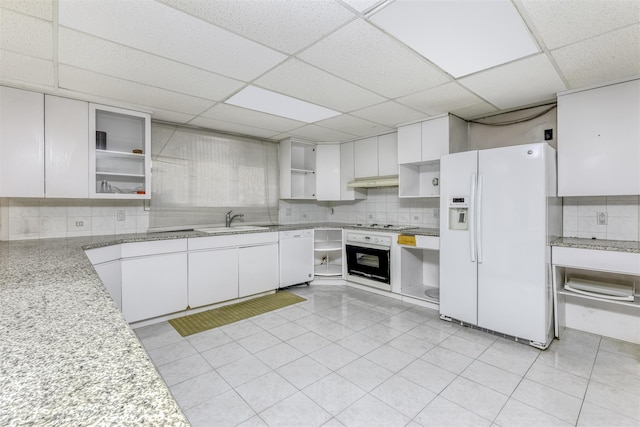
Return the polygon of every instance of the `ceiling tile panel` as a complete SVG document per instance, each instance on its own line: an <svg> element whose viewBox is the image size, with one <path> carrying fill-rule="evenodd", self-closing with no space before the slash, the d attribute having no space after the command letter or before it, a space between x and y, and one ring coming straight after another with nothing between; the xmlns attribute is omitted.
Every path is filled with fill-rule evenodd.
<svg viewBox="0 0 640 427"><path fill-rule="evenodd" d="M400 44L371 25L360 19L349 24L298 55L302 59L316 66L389 98L400 97L447 82L450 78L438 70L417 54Z"/></svg>
<svg viewBox="0 0 640 427"><path fill-rule="evenodd" d="M213 100L219 100L224 99L244 85L244 83L177 62L81 33L62 27L59 32L59 62L65 64L116 77L185 94Z"/></svg>
<svg viewBox="0 0 640 427"><path fill-rule="evenodd" d="M521 0L522 5L532 25L540 36L548 49L553 49L582 40L635 23L640 22L640 2L636 0L599 0L557 1Z"/></svg>
<svg viewBox="0 0 640 427"><path fill-rule="evenodd" d="M159 0L162 2L228 30L281 51L292 54L312 44L356 16L355 14L334 0L316 0L312 1L290 0L267 1L259 0L230 1L226 0L213 0L196 2L191 0Z"/></svg>
<svg viewBox="0 0 640 427"><path fill-rule="evenodd" d="M390 127L396 127L401 124L417 121L429 117L427 115L393 101L389 101L376 105L352 112L351 115L363 118Z"/></svg>
<svg viewBox="0 0 640 427"><path fill-rule="evenodd" d="M303 126L304 122L276 116L231 105L221 103L216 105L206 112L200 115L202 117L236 123L243 125L270 130L277 132L283 132Z"/></svg>
<svg viewBox="0 0 640 427"><path fill-rule="evenodd" d="M149 0L80 1L61 0L59 6L60 24L102 38L213 72L245 81L251 80L285 59L284 55L280 53L169 7Z"/></svg>
<svg viewBox="0 0 640 427"><path fill-rule="evenodd" d="M174 123L185 124L191 121L195 116L192 114L186 114L173 111L165 110L157 108L153 108L152 120L157 120Z"/></svg>
<svg viewBox="0 0 640 427"><path fill-rule="evenodd" d="M551 54L571 88L579 88L585 86L607 82L618 79L640 75L640 23L623 29L552 51Z"/></svg>
<svg viewBox="0 0 640 427"><path fill-rule="evenodd" d="M375 5L384 2L384 0L343 0L343 2L347 4L359 12L363 12L371 8Z"/></svg>
<svg viewBox="0 0 640 427"><path fill-rule="evenodd" d="M345 114L342 115L323 120L315 123L319 126L341 131L360 136L365 136L376 135L390 131L394 129L373 122L349 115Z"/></svg>
<svg viewBox="0 0 640 427"><path fill-rule="evenodd" d="M61 64L59 68L59 87L74 91L87 93L93 95L122 102L139 105L148 109L158 108L179 113L196 115L211 107L212 102L201 98L192 97L137 83L111 77Z"/></svg>
<svg viewBox="0 0 640 427"><path fill-rule="evenodd" d="M225 132L268 139L272 139L280 132L275 132L271 130L262 129L236 123L227 122L219 120L202 117L199 117L192 120L189 124L192 125Z"/></svg>
<svg viewBox="0 0 640 427"><path fill-rule="evenodd" d="M31 0L27 1L23 0L2 0L0 6L5 9L8 9L48 21L52 21L53 11L53 0Z"/></svg>
<svg viewBox="0 0 640 427"><path fill-rule="evenodd" d="M33 85L37 87L44 86L50 87L54 86L54 67L52 61L26 56L3 50L0 50L0 82L9 82L29 85Z"/></svg>
<svg viewBox="0 0 640 427"><path fill-rule="evenodd" d="M472 111L476 114L480 114L497 110L494 106L490 105L455 82L453 82L397 99L397 101L429 115L437 115L451 112L454 113L461 111ZM463 119L466 116L462 115Z"/></svg>
<svg viewBox="0 0 640 427"><path fill-rule="evenodd" d="M296 59L292 59L275 68L255 81L256 85L296 98L301 99L342 112L347 112L382 102L385 98L364 89Z"/></svg>
<svg viewBox="0 0 640 427"><path fill-rule="evenodd" d="M2 49L19 53L23 55L36 57L49 60L53 59L53 30L52 23L50 22L28 16L5 9L0 9L0 45Z"/></svg>
<svg viewBox="0 0 640 427"><path fill-rule="evenodd" d="M317 142L337 142L353 140L359 138L355 135L322 127L314 124L310 124L300 128L281 134L275 136L274 139L281 140L290 137L297 137Z"/></svg>
<svg viewBox="0 0 640 427"><path fill-rule="evenodd" d="M565 85L551 63L544 54L539 54L466 77L458 80L461 84L502 110L556 98L556 93L567 89Z"/></svg>

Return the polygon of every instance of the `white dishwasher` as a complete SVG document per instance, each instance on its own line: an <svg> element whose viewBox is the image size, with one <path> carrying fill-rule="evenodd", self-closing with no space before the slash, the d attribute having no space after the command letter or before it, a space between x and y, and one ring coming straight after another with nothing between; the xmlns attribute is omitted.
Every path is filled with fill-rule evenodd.
<svg viewBox="0 0 640 427"><path fill-rule="evenodd" d="M313 279L314 273L314 231L308 230L301 230L279 231L279 258L280 270L279 287L283 288L301 284L307 284Z"/></svg>

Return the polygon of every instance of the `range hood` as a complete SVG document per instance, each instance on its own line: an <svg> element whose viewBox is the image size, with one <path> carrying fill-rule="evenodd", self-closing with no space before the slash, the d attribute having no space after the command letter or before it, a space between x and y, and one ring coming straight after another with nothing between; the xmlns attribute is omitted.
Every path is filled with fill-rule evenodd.
<svg viewBox="0 0 640 427"><path fill-rule="evenodd" d="M368 177L361 178L357 178L347 183L347 187L352 188L363 188L386 187L398 187L398 175L392 175L390 176Z"/></svg>

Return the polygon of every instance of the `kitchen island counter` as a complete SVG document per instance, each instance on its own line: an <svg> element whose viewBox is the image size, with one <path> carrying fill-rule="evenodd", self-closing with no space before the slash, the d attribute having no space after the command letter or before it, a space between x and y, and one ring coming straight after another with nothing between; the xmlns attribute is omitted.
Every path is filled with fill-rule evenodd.
<svg viewBox="0 0 640 427"><path fill-rule="evenodd" d="M84 253L82 246L115 240L113 236L0 242L0 335L0 425L8 426L27 425L47 426L70 425L110 425L125 426L156 425L189 426L186 419L136 337L109 296Z"/></svg>

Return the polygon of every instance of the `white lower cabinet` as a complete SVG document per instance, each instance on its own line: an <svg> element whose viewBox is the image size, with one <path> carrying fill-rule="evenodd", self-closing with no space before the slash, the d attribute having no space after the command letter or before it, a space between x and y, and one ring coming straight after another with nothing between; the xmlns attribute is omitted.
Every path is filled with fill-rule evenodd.
<svg viewBox="0 0 640 427"><path fill-rule="evenodd" d="M121 264L119 259L96 265L94 265L94 268L117 307L122 311L122 281Z"/></svg>
<svg viewBox="0 0 640 427"><path fill-rule="evenodd" d="M238 285L239 297L242 297L272 290L277 289L279 285L278 243L264 245L244 247L239 248L239 278Z"/></svg>
<svg viewBox="0 0 640 427"><path fill-rule="evenodd" d="M122 311L125 318L130 323L181 311L187 308L187 252L182 252L127 259L122 259Z"/></svg>
<svg viewBox="0 0 640 427"><path fill-rule="evenodd" d="M238 279L239 275L238 254L238 248L209 250L198 252L190 252L188 256L188 304L190 308L194 308L238 298Z"/></svg>

